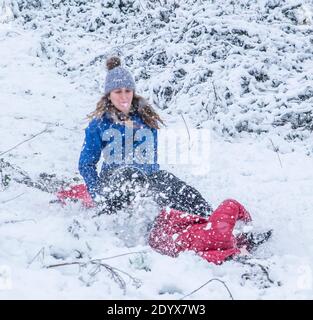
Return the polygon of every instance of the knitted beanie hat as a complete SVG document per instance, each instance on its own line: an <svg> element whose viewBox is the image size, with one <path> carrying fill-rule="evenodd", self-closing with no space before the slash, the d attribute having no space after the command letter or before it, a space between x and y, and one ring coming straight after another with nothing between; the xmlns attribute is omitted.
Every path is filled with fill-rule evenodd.
<svg viewBox="0 0 313 320"><path fill-rule="evenodd" d="M108 71L108 72L106 76L104 87L104 95L108 94L112 91L116 89L125 88L133 90L135 90L135 82L130 72L121 66L121 62L120 58L116 57L113 57L108 59L106 63Z"/></svg>

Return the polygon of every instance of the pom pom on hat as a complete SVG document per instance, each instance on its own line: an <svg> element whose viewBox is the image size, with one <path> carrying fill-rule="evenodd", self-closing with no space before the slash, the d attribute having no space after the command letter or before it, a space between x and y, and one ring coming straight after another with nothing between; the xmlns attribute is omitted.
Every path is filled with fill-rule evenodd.
<svg viewBox="0 0 313 320"><path fill-rule="evenodd" d="M106 61L107 71L108 69L108 71L113 69L113 68L117 67L121 65L121 61L119 57L112 57L110 58Z"/></svg>

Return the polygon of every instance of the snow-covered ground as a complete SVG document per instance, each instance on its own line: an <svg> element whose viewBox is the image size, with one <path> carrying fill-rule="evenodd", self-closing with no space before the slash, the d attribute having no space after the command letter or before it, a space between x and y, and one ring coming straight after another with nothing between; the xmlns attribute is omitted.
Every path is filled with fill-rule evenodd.
<svg viewBox="0 0 313 320"><path fill-rule="evenodd" d="M136 245L127 245L122 236L117 234L123 227L122 215L118 220L110 216L102 216L92 220L91 213L74 204L64 207L48 202L54 199L53 195L13 182L6 188L2 187L0 195L0 299L171 299L179 299L212 278L219 279L226 284L234 299L313 299L313 249L312 245L313 209L313 160L300 147L298 152L277 154L273 149L275 137L260 136L253 139L247 134L241 137L225 138L211 131L210 162L200 164L211 168L207 174L194 176L184 167L168 165L163 166L200 190L205 198L215 207L226 198L235 198L244 204L253 215L255 230L274 229L274 237L255 252L255 267L231 261L218 266L208 263L193 253L187 252L174 259L154 252L139 239ZM87 123L86 114L93 110L102 92L90 89L87 84L88 78L62 77L52 60L44 60L37 56L38 43L42 40L37 33L13 23L0 24L0 124L1 130L0 157L26 171L35 181L42 172L68 178L78 176L77 163L84 136L83 130ZM228 292L221 282L214 281L187 298L196 299L230 299ZM164 109L161 114L172 128L180 129L186 127L181 117L174 114L170 117ZM102 262L114 268L125 283L114 280L108 269L92 264L91 259L110 258ZM3 152L45 129L42 134L2 155ZM74 262L81 262L81 266L73 265L45 268L50 265ZM140 226L140 220L129 221L128 225L136 231ZM177 109L184 109L183 102L177 101ZM186 121L193 123L192 117L185 114ZM262 270L261 266L267 268L269 279ZM207 121L207 128L215 125Z"/></svg>

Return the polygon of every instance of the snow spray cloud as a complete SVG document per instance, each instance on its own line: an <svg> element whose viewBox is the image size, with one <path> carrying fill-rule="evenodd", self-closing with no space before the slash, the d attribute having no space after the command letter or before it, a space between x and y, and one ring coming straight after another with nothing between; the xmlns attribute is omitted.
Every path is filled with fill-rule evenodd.
<svg viewBox="0 0 313 320"><path fill-rule="evenodd" d="M129 165L135 164L152 164L157 162L161 165L184 165L188 167L194 175L200 175L208 173L210 168L210 131L207 129L194 129L187 131L184 129L162 129L158 131L158 141L155 141L155 137L150 129L134 129L126 126L124 134L117 129L112 128L105 130L102 136L102 141L106 144L102 152L105 162L109 164L115 163ZM156 144L158 144L157 155L155 151Z"/></svg>

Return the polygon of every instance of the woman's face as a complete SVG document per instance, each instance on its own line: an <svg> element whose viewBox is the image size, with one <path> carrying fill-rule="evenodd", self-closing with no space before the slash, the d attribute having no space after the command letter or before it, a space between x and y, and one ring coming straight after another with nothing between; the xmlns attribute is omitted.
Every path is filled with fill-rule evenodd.
<svg viewBox="0 0 313 320"><path fill-rule="evenodd" d="M109 97L112 103L117 109L125 114L128 114L130 110L131 105L134 93L133 90L132 90L126 88L122 88L111 91Z"/></svg>

